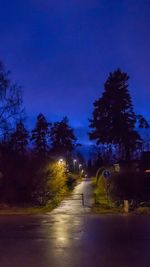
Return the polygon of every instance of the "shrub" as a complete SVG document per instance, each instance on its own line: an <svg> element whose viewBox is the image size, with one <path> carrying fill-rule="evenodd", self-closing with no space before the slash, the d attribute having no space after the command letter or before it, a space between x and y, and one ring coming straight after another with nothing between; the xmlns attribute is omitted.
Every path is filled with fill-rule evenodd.
<svg viewBox="0 0 150 267"><path fill-rule="evenodd" d="M116 200L120 199L121 200L127 199L129 200L144 201L148 201L150 198L150 175L146 173L140 172L123 172L119 173L115 173L112 177L111 181L110 194L112 198L112 199Z"/></svg>
<svg viewBox="0 0 150 267"><path fill-rule="evenodd" d="M55 195L61 192L67 191L65 190L67 189L66 186L67 180L66 165L63 163L56 162L52 162L48 164L47 169L47 189L51 194L55 194Z"/></svg>

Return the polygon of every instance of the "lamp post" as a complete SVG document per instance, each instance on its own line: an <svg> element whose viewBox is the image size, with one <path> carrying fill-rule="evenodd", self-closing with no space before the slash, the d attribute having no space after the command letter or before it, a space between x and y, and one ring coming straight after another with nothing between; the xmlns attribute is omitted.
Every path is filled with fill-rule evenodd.
<svg viewBox="0 0 150 267"><path fill-rule="evenodd" d="M82 169L81 171L82 165L83 164L79 164L79 173L80 177L82 174Z"/></svg>
<svg viewBox="0 0 150 267"><path fill-rule="evenodd" d="M82 164L79 164L79 171L82 166Z"/></svg>
<svg viewBox="0 0 150 267"><path fill-rule="evenodd" d="M73 161L74 171L75 173L76 168L76 164L77 160L75 158Z"/></svg>
<svg viewBox="0 0 150 267"><path fill-rule="evenodd" d="M60 163L58 164L63 164L64 162L65 161L61 158L61 160L60 158L58 162Z"/></svg>
<svg viewBox="0 0 150 267"><path fill-rule="evenodd" d="M81 177L83 177L84 171L82 168L81 173Z"/></svg>

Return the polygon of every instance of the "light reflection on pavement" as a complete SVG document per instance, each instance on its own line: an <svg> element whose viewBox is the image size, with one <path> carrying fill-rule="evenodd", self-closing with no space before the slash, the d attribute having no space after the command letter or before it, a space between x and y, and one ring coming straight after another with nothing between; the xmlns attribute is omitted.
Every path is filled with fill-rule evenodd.
<svg viewBox="0 0 150 267"><path fill-rule="evenodd" d="M67 199L61 202L61 203L58 208L54 209L51 213L51 215L55 214L55 215L59 213L63 214L67 213L68 214L84 214L88 212L90 212L90 208L92 204L93 200L92 197L91 182L88 178L76 186L74 190L72 195ZM82 204L82 196L79 194L84 194L84 207Z"/></svg>
<svg viewBox="0 0 150 267"><path fill-rule="evenodd" d="M146 216L131 216L121 215L117 216L111 215L92 215L90 212L90 206L92 202L91 193L91 186L90 181L86 180L75 188L75 193L84 192L85 196L85 207L82 208L81 201L69 200L63 201L60 206L51 213L45 215L31 216L0 216L0 267L150 267L150 217Z"/></svg>

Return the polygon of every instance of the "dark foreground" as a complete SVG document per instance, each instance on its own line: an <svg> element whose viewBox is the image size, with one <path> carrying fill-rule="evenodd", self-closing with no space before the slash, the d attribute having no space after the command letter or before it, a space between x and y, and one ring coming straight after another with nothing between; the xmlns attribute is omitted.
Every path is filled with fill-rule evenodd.
<svg viewBox="0 0 150 267"><path fill-rule="evenodd" d="M105 267L150 267L150 217L142 216L124 216L108 215L104 216L82 215L83 216L60 214L59 218L55 219L55 216L43 215L45 216L13 217L0 217L0 266L5 267L65 267L63 266L76 267L96 266Z"/></svg>
<svg viewBox="0 0 150 267"><path fill-rule="evenodd" d="M150 267L150 216L122 215L104 215L99 216L90 214L90 207L92 203L91 186L91 182L87 179L77 186L74 190L74 194L84 193L85 199L85 207L82 207L81 200L74 200L79 197L73 194L72 199L64 200L60 206L47 215L31 216L0 216L0 267L88 267Z"/></svg>

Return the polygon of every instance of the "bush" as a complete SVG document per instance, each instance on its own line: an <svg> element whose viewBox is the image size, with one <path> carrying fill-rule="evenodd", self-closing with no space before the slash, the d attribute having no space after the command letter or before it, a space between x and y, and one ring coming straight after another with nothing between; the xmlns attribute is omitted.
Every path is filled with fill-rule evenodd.
<svg viewBox="0 0 150 267"><path fill-rule="evenodd" d="M149 201L150 199L150 176L148 173L138 172L122 172L113 175L111 181L110 194L113 200L123 200L125 199L139 201L139 202L144 201Z"/></svg>
<svg viewBox="0 0 150 267"><path fill-rule="evenodd" d="M56 162L52 162L48 164L47 169L47 189L50 193L55 195L61 192L65 192L67 188L66 187L67 178L66 169L66 165L63 163Z"/></svg>
<svg viewBox="0 0 150 267"><path fill-rule="evenodd" d="M21 205L26 203L30 203L32 202L32 198L33 192L38 191L43 189L46 178L45 180L44 164L36 157L34 157L27 155L20 155L14 154L12 153L6 157L1 159L1 163L3 163L1 167L1 170L3 175L0 181L0 201L8 203L13 205L14 204Z"/></svg>
<svg viewBox="0 0 150 267"><path fill-rule="evenodd" d="M77 177L72 175L68 173L66 163L61 163L57 160L58 161L52 161L52 159L47 157L41 157L40 155L30 154L22 155L15 153L8 153L1 158L0 165L0 202L4 203L8 203L10 205L37 205L44 205L50 200L59 199L70 190L71 190L76 183Z"/></svg>

